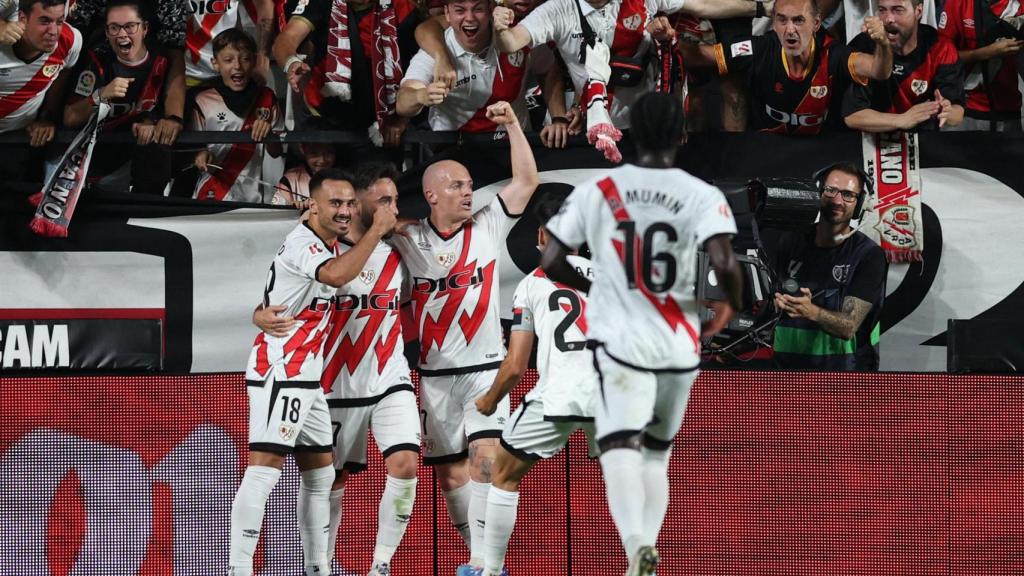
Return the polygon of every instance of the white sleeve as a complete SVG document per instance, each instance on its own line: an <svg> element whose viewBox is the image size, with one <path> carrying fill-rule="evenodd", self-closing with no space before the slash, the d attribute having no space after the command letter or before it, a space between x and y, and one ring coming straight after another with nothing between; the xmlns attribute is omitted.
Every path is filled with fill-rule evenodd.
<svg viewBox="0 0 1024 576"><path fill-rule="evenodd" d="M529 301L529 284L531 283L532 275L528 275L520 281L514 293L512 301L513 315L510 330L515 331L523 331L534 332L534 322L533 311Z"/></svg>
<svg viewBox="0 0 1024 576"><path fill-rule="evenodd" d="M565 201L557 214L549 220L545 226L546 230L568 248L575 250L586 242L586 218L584 213L590 202L594 202L591 192L594 188L592 182L575 188Z"/></svg>
<svg viewBox="0 0 1024 576"><path fill-rule="evenodd" d="M523 19L520 23L531 35L530 47L535 47L551 41L558 41L562 35L570 33L566 29L564 11L559 9L567 5L571 7L571 2L576 0L548 0L539 6ZM574 25L570 27L574 29L578 28L578 16L575 16Z"/></svg>
<svg viewBox="0 0 1024 576"><path fill-rule="evenodd" d="M696 235L697 244L702 244L708 239L719 234L736 234L737 228L732 212L724 195L718 188L701 183L706 187L700 192L700 201L695 205Z"/></svg>
<svg viewBox="0 0 1024 576"><path fill-rule="evenodd" d="M434 58L424 50L420 49L413 57L404 74L402 85L411 80L421 81L424 85L430 84L434 78Z"/></svg>
<svg viewBox="0 0 1024 576"><path fill-rule="evenodd" d="M663 12L667 14L672 14L681 10L684 6L686 0L653 0L656 8L656 10L651 13Z"/></svg>
<svg viewBox="0 0 1024 576"><path fill-rule="evenodd" d="M68 69L74 66L77 62L82 48L83 43L82 34L76 29L74 29L74 39L73 44L65 60L65 69ZM65 24L66 26L70 26L69 24Z"/></svg>
<svg viewBox="0 0 1024 576"><path fill-rule="evenodd" d="M522 214L513 214L508 211L500 195L495 195L495 198L486 206L475 213L473 217L474 221L484 226L491 233L492 237L500 247L504 246L503 241L522 215Z"/></svg>
<svg viewBox="0 0 1024 576"><path fill-rule="evenodd" d="M18 0L0 0L0 19L1 19L7 22L14 22L18 21Z"/></svg>
<svg viewBox="0 0 1024 576"><path fill-rule="evenodd" d="M288 267L305 277L317 281L317 271L325 264L333 258L333 253L325 247L320 239L307 237L299 237L287 243L281 256L283 261L287 263Z"/></svg>

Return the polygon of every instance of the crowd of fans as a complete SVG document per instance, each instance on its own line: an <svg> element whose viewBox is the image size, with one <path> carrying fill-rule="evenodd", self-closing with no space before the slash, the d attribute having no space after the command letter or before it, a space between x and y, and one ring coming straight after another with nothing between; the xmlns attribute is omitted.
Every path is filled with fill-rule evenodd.
<svg viewBox="0 0 1024 576"><path fill-rule="evenodd" d="M484 112L488 105L504 99L547 147L563 147L578 133L612 159L623 130L628 130L629 105L641 94L657 89L686 100L689 130L758 130L805 137L838 130L880 131L958 129L1020 131L1024 4L1011 0L595 0L316 0L68 0L5 0L0 6L0 132L27 131L30 147L5 147L0 159L0 178L25 180L42 159L62 153L53 140L57 130L81 128L101 102L111 109L100 130L130 134L134 144L100 144L90 167L90 185L155 194L175 193L199 198L303 205L310 176L317 170L371 159L401 162L403 135L410 130L501 133ZM357 135L345 144L282 145L264 139L284 129L301 131L340 130ZM252 142L212 143L197 150L174 144L183 130L250 133ZM268 177L267 159L284 155L289 163Z"/></svg>

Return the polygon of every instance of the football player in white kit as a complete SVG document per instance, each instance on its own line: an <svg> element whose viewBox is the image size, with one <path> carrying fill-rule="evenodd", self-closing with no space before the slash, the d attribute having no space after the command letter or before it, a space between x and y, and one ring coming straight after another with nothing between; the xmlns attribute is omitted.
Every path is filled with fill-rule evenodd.
<svg viewBox="0 0 1024 576"><path fill-rule="evenodd" d="M430 208L430 216L406 228L407 236L395 235L390 242L399 251L412 277L412 303L420 343L421 407L424 423L424 463L437 466L437 478L444 495L449 515L470 547L470 563L458 567L461 574L483 565L483 529L492 465L499 438L509 414L508 399L503 400L491 416L484 416L475 409L475 400L489 388L505 354L499 312L498 260L507 236L540 182L531 148L509 103L501 101L487 108L488 119L506 128L511 148L512 179L489 204L474 212L472 179L466 167L449 159L429 165L423 176L423 191Z"/></svg>
<svg viewBox="0 0 1024 576"><path fill-rule="evenodd" d="M592 403L597 379L591 354L586 348L586 294L565 285L554 282L539 267L520 281L513 298L513 315L508 352L489 391L475 402L481 414L490 414L517 384L528 366L535 335L538 339L537 352L538 381L512 415L503 432L494 465L491 491L488 496L485 531L485 559L484 576L500 576L517 515L520 482L539 459L553 457L563 448L572 432L582 429L592 441L594 432ZM535 213L541 226L538 232L538 243L542 250L549 238L543 226L560 208L565 195L548 195L536 208ZM593 280L593 267L590 260L571 254L567 259L586 279Z"/></svg>
<svg viewBox="0 0 1024 576"><path fill-rule="evenodd" d="M351 175L339 170L327 170L317 174L311 182L310 217L287 236L271 266L263 298L263 306L282 305L297 321L283 337L260 333L254 343L246 371L246 383L249 400L249 462L232 505L229 569L233 576L253 574L253 555L259 539L267 499L280 477L286 455L294 453L301 476L297 508L306 575L330 573L328 557L329 492L336 473L331 465L332 433L327 403L320 385L326 329L338 302L335 289L356 278L383 237L394 229L395 214L385 207L375 211L374 222L358 244L343 252L338 247L338 237L346 232L353 214L358 213Z"/></svg>
<svg viewBox="0 0 1024 576"><path fill-rule="evenodd" d="M415 500L420 436L420 419L408 363L403 353L404 342L399 314L401 301L407 300L407 276L398 253L386 243L380 242L357 277L338 289L336 311L328 326L324 350L325 364L321 380L330 412L333 431L335 477L330 496L330 523L329 556L333 556L342 515L342 500L348 476L367 469L367 432L372 427L375 441L384 458L388 476L379 506L377 539L370 576L388 576L390 562L406 530ZM370 227L378 206L397 215L397 171L389 164L368 164L357 167L353 182L361 216L352 220L345 235L339 238L343 252L361 240ZM295 321L292 317L276 315L281 306L256 311L253 322L266 332L275 334L288 329Z"/></svg>
<svg viewBox="0 0 1024 576"><path fill-rule="evenodd" d="M674 167L675 152L685 133L682 103L668 94L649 93L639 98L631 111L631 125L638 159L635 165L624 165L575 188L560 212L546 224L550 239L542 256L542 266L552 279L588 292L589 307L601 313L588 315L588 341L599 377L599 393L595 403L595 420L609 507L629 560L628 576L652 575L659 559L655 545L668 506L668 461L673 438L680 429L689 394L699 366L701 338L720 332L741 304L742 276L729 242L737 227L724 195L716 188ZM698 305L694 297L696 251L702 245L730 302L709 303L715 316L698 334ZM567 259L570 252L584 243L590 247L598 274L592 285Z"/></svg>

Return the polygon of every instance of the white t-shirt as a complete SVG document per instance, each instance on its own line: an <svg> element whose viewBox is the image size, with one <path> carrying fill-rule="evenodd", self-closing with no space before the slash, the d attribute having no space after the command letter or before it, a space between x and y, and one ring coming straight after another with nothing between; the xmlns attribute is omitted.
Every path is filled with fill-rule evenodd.
<svg viewBox="0 0 1024 576"><path fill-rule="evenodd" d="M505 100L511 103L521 125L527 126L528 115L524 94L527 77L545 72L542 61L534 56L534 51L527 49L508 54L502 54L492 46L479 53L469 52L458 43L453 28L447 28L444 36L446 47L457 74L455 86L441 104L429 108L428 117L431 129L439 131L466 129L472 131L493 131L495 126L491 122L488 130L479 130L467 125L476 116L482 115L488 105L500 100ZM412 80L428 85L434 80L434 58L421 48L413 57L403 78L403 84ZM545 60L549 68L553 61L550 57Z"/></svg>
<svg viewBox="0 0 1024 576"><path fill-rule="evenodd" d="M323 343L335 303L335 288L317 281L317 271L338 253L338 242L332 247L324 243L306 223L301 223L287 236L270 268L263 301L264 305L284 305L288 308L280 314L294 317L297 321L285 337L277 337L261 332L255 340L247 365L246 380L264 380L269 370L273 370L276 381L320 382L323 365Z"/></svg>
<svg viewBox="0 0 1024 576"><path fill-rule="evenodd" d="M489 205L479 210L459 229L447 236L440 234L426 218L408 229L409 237L395 236L389 241L401 254L411 276L411 297L421 350L419 364L421 373L428 376L472 372L498 367L506 352L503 342L500 315L498 261L507 236L519 216L508 213L500 197L496 196Z"/></svg>
<svg viewBox="0 0 1024 576"><path fill-rule="evenodd" d="M328 397L347 400L372 398L380 395L397 382L383 381L382 376L388 368L387 376L402 372L408 381L409 367L404 355L404 343L399 315L406 275L399 254L385 243L378 243L359 276L337 290L335 313L330 326L324 349L325 364L321 382ZM351 245L339 239L341 252L349 250Z"/></svg>
<svg viewBox="0 0 1024 576"><path fill-rule="evenodd" d="M64 68L71 68L76 64L82 47L82 37L78 30L65 23L61 29L56 48L51 53L42 53L31 62L26 63L14 54L13 45L0 45L0 132L4 132L22 129L35 120L48 90Z"/></svg>
<svg viewBox="0 0 1024 576"><path fill-rule="evenodd" d="M224 0L220 2L209 2L187 3L194 8L197 4L202 7L203 12L193 11L186 24L186 76L191 79L204 80L218 76L212 65L213 52L212 39L225 30L232 28L240 28L255 40L257 36L257 9L253 0Z"/></svg>
<svg viewBox="0 0 1024 576"><path fill-rule="evenodd" d="M586 68L580 61L583 34L576 5L578 1L583 13L595 34L611 48L613 43L618 16L623 4L622 0L612 0L600 9L595 9L584 0L547 0L523 19L521 23L531 36L531 47L554 41L568 69L577 93L582 93L588 79ZM623 129L629 127L629 106L641 95L653 89L655 80L649 65L642 83L632 88L615 88L609 115L614 125ZM682 9L685 0L645 0L646 13L635 18L624 17L624 25L630 26L632 30L644 30L643 37L634 56L646 54L651 48L652 41L645 27L659 11L670 14Z"/></svg>
<svg viewBox="0 0 1024 576"><path fill-rule="evenodd" d="M540 377L534 388L526 395L525 400L543 400L545 420L576 420L593 417L592 403L598 375L594 369L592 353L586 349L587 327L587 295L550 279L539 267L518 283L513 299L513 319L511 330L526 330L537 334L537 369ZM587 259L577 256L569 256L569 262L582 275L594 281L593 264Z"/></svg>
<svg viewBox="0 0 1024 576"><path fill-rule="evenodd" d="M560 212L547 223L546 229L566 246L576 249L585 242L589 245L595 265L601 272L593 283L588 299L591 310L600 311L588 317L589 331L588 338L603 346L612 357L642 369L661 370L687 370L698 366L700 349L698 309L694 291L696 250L709 238L718 234L736 234L736 225L724 195L716 188L678 169L659 169L625 165L575 188Z"/></svg>

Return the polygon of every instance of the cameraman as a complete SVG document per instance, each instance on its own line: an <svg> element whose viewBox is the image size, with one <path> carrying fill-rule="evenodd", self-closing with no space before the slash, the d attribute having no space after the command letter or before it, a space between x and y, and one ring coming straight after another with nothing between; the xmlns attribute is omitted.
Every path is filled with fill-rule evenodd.
<svg viewBox="0 0 1024 576"><path fill-rule="evenodd" d="M821 195L820 218L812 230L786 233L779 241L774 268L784 293L775 292L774 303L782 315L774 331L775 359L782 368L845 371L851 370L873 371L879 368L879 320L884 297L887 265L882 249L864 234L856 231L850 225L851 220L859 219L869 195L866 174L850 162L839 162L823 169L814 175Z"/></svg>

